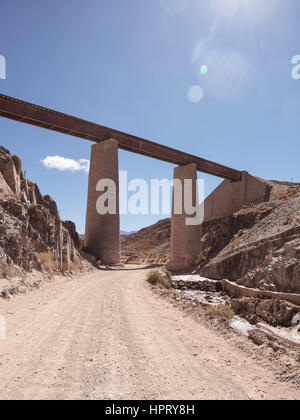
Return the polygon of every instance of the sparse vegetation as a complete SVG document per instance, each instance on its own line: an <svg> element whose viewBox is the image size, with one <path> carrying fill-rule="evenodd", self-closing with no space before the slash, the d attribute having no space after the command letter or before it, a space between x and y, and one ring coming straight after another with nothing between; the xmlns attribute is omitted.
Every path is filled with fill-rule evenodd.
<svg viewBox="0 0 300 420"><path fill-rule="evenodd" d="M172 274L169 270L165 269L165 272L168 279L170 282L172 279Z"/></svg>
<svg viewBox="0 0 300 420"><path fill-rule="evenodd" d="M291 188L286 192L280 195L279 200L282 200L287 199L299 193L300 193L300 188L298 187L296 188Z"/></svg>
<svg viewBox="0 0 300 420"><path fill-rule="evenodd" d="M62 262L61 265L61 271L62 273L66 273L70 271L71 270L70 265L65 262Z"/></svg>
<svg viewBox="0 0 300 420"><path fill-rule="evenodd" d="M15 272L14 264L12 263L9 264L5 266L4 267L2 271L2 273L3 277L8 279L13 277L13 276Z"/></svg>
<svg viewBox="0 0 300 420"><path fill-rule="evenodd" d="M169 279L165 277L158 271L153 270L153 271L150 272L147 277L147 281L152 285L158 286L162 288L168 289L172 289L171 283L170 283Z"/></svg>
<svg viewBox="0 0 300 420"><path fill-rule="evenodd" d="M48 274L53 275L55 270L58 268L58 264L55 260L54 256L52 252L48 251L49 252L40 253L38 256L39 261L42 266L48 273Z"/></svg>
<svg viewBox="0 0 300 420"><path fill-rule="evenodd" d="M81 259L77 258L76 257L73 261L68 264L65 262L64 261L61 265L61 271L64 273L77 271L75 270L82 270L84 269L84 265Z"/></svg>
<svg viewBox="0 0 300 420"><path fill-rule="evenodd" d="M71 270L76 270L76 269L80 270L84 270L84 264L82 260L83 259L77 258L75 258L73 262L71 264Z"/></svg>
<svg viewBox="0 0 300 420"><path fill-rule="evenodd" d="M233 318L235 314L231 306L230 305L220 304L219 305L210 307L207 309L207 313L215 316L221 318L231 319Z"/></svg>
<svg viewBox="0 0 300 420"><path fill-rule="evenodd" d="M49 275L53 275L55 271L65 273L78 270L82 270L84 267L82 260L78 258L75 258L69 265L65 262L60 263L56 261L54 256L52 252L48 251L49 252L41 253L38 255L39 261L42 267L47 271Z"/></svg>

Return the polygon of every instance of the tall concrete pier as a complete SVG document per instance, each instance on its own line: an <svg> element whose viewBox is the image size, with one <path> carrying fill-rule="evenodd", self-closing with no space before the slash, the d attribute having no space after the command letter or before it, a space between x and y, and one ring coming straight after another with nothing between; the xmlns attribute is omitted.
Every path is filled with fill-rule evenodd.
<svg viewBox="0 0 300 420"><path fill-rule="evenodd" d="M189 193L192 197L192 205L195 207L199 205L197 191L197 168L195 163L175 168L174 173L173 203L172 206L171 231L171 239L170 260L168 265L168 269L176 271L177 270L187 270L195 265L195 261L199 257L200 247L200 224L192 225L187 225L187 218L191 218L195 217L196 213L187 215L184 203L186 202L185 198ZM185 180L191 180L190 183L185 185ZM177 189L177 185L181 185L183 189ZM182 206L179 203L181 200Z"/></svg>
<svg viewBox="0 0 300 420"><path fill-rule="evenodd" d="M86 227L84 245L87 250L104 264L111 265L119 264L121 260L120 245L120 227L119 204L119 183L118 160L118 142L114 140L107 140L92 146L89 176L88 194L86 218ZM106 193L97 191L97 183L104 179L112 180L116 188L116 210L115 214L99 214L96 207L100 195Z"/></svg>

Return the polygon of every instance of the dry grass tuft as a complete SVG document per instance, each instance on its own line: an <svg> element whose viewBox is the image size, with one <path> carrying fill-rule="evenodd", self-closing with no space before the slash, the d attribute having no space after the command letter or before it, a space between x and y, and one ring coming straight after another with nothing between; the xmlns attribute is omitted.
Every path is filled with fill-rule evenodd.
<svg viewBox="0 0 300 420"><path fill-rule="evenodd" d="M9 279L13 277L15 272L14 264L12 263L9 264L5 266L4 267L2 271L2 273L3 277Z"/></svg>
<svg viewBox="0 0 300 420"><path fill-rule="evenodd" d="M289 189L286 193L284 193L279 196L279 200L283 200L291 197L299 193L300 193L300 189L298 186L297 188L293 188Z"/></svg>
<svg viewBox="0 0 300 420"><path fill-rule="evenodd" d="M230 305L220 304L219 305L210 307L207 309L207 313L217 317L220 318L232 319L233 318L235 314L231 306Z"/></svg>
<svg viewBox="0 0 300 420"><path fill-rule="evenodd" d="M48 273L48 274L53 275L56 269L57 271L58 267L58 262L56 261L52 252L48 251L49 252L46 252L38 254L38 258L41 265Z"/></svg>
<svg viewBox="0 0 300 420"><path fill-rule="evenodd" d="M82 260L82 259L76 257L73 261L68 264L69 263L63 262L61 265L61 271L64 273L71 272L80 271L84 270L84 264Z"/></svg>
<svg viewBox="0 0 300 420"><path fill-rule="evenodd" d="M168 289L172 289L171 282L170 284L169 278L164 277L159 271L152 270L147 276L147 280L151 285L158 286L162 288Z"/></svg>

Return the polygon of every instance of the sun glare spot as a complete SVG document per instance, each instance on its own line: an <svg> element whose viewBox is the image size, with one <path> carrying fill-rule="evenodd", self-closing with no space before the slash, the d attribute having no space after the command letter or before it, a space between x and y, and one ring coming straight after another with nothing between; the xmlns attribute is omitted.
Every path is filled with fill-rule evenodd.
<svg viewBox="0 0 300 420"><path fill-rule="evenodd" d="M198 85L195 85L191 87L188 92L188 97L189 99L192 103L196 103L201 102L204 96L204 91L202 87Z"/></svg>

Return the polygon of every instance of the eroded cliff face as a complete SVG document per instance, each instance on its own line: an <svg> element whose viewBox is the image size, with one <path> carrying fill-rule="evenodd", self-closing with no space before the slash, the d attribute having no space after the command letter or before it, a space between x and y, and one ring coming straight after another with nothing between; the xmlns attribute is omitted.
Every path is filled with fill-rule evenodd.
<svg viewBox="0 0 300 420"><path fill-rule="evenodd" d="M21 160L16 156L12 156L7 149L0 147L0 276L19 274L36 269L40 270L47 266L50 270L50 265L58 269L67 269L76 258L76 247L80 247L80 241L73 222L62 222L55 202L50 196L41 194L37 185L26 179L22 170Z"/></svg>
<svg viewBox="0 0 300 420"><path fill-rule="evenodd" d="M225 278L247 287L286 293L300 293L300 189L292 188L286 193L271 201L243 209L227 218L204 223L202 227L201 244L201 254L199 258L199 270L201 274L210 278L221 279Z"/></svg>

